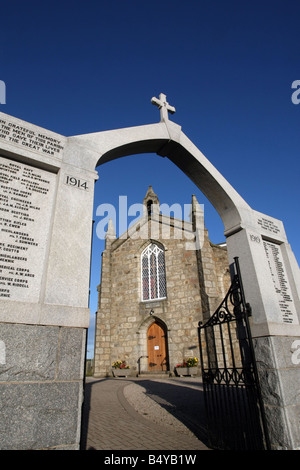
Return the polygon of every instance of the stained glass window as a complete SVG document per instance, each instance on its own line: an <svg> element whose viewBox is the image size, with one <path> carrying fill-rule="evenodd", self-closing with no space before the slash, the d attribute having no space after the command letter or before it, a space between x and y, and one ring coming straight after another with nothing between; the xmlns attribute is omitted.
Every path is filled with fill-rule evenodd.
<svg viewBox="0 0 300 470"><path fill-rule="evenodd" d="M166 298L166 287L165 264L165 260L164 251L157 245L152 243L144 250L141 256L141 264L142 292L142 300L150 300Z"/></svg>

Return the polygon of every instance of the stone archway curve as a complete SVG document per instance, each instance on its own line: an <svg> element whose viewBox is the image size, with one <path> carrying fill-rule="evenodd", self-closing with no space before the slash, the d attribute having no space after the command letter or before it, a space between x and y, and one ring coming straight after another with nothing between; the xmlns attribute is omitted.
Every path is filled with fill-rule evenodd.
<svg viewBox="0 0 300 470"><path fill-rule="evenodd" d="M69 138L69 142L84 145L86 150L84 154L85 166L89 163L91 171L98 166L115 159L129 155L145 153L155 153L160 156L167 157L185 173L208 199L218 212L223 222L226 236L233 233L245 227L243 221L248 219L251 208L201 152L188 138L182 131L180 126L170 121L153 124L74 136Z"/></svg>

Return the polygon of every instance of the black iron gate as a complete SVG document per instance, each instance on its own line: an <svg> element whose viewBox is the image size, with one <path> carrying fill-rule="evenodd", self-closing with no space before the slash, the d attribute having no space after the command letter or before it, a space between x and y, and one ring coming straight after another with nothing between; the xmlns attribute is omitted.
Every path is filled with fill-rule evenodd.
<svg viewBox="0 0 300 470"><path fill-rule="evenodd" d="M201 363L207 421L208 438L212 448L227 450L261 450L270 448L254 353L248 316L252 315L250 307L245 301L241 279L238 258L235 258L234 269L231 286L223 301L211 318L204 325L200 321L198 331Z"/></svg>

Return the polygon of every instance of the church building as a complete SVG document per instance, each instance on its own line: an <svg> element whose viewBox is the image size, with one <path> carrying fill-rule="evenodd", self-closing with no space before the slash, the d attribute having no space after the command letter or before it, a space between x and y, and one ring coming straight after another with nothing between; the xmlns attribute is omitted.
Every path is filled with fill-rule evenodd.
<svg viewBox="0 0 300 470"><path fill-rule="evenodd" d="M190 357L199 357L198 333L197 329L199 321L206 321L214 312L223 299L230 285L230 280L226 244L216 245L210 242L203 220L203 212L195 196L192 197L190 221L183 220L161 213L158 198L150 185L143 202L143 215L126 233L117 238L111 220L108 225L104 250L102 254L101 283L98 287L99 294L95 333L94 377L112 376L112 364L116 361L125 361L130 369L130 374L134 376L145 373L159 373L173 374L176 366Z"/></svg>

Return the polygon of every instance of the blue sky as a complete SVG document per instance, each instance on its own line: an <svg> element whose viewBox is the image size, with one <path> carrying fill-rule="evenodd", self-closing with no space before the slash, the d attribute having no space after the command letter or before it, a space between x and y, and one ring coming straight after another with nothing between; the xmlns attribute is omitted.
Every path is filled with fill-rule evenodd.
<svg viewBox="0 0 300 470"><path fill-rule="evenodd" d="M72 2L63 0L48 2L15 0L1 5L0 54L0 79L6 83L6 104L0 106L3 112L67 136L159 122L159 110L150 103L151 97L165 93L170 104L177 108L171 119L182 126L183 131L242 196L252 208L283 221L290 242L299 264L300 258L299 229L300 125L300 105L292 104L292 82L300 79L300 3L296 0L234 0L204 0L99 1ZM95 195L95 208L102 203L118 204L118 195L127 195L129 204L141 201L151 183L161 202L188 204L193 193L204 206L206 224L212 241L217 243L224 240L222 223L214 209L190 180L168 160L154 155L136 155L101 165ZM96 288L100 278L100 261L103 244L94 234L94 244L91 286L91 322L88 351L93 352L93 321L96 308ZM99 220L95 215L95 227Z"/></svg>

